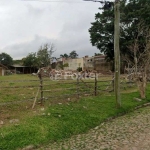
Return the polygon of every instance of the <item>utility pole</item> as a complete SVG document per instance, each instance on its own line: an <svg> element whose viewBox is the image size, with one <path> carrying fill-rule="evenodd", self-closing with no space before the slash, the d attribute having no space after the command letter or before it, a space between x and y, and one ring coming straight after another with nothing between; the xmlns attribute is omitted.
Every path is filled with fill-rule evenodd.
<svg viewBox="0 0 150 150"><path fill-rule="evenodd" d="M115 0L114 7L114 13L115 17L114 24L114 49L115 65L115 80L114 85L115 95L117 108L121 107L120 91L120 49L119 45L120 31L120 0Z"/></svg>
<svg viewBox="0 0 150 150"><path fill-rule="evenodd" d="M115 2L104 1L100 0L101 1L97 0L85 0L83 1L87 1L100 2L100 3L105 5L104 6L102 9L110 9L114 4L114 17L115 15L114 22L114 51L115 67L115 71L114 75L115 75L114 83L114 87L116 102L117 108L121 107L120 90L120 50L119 46L120 32L120 0L115 0Z"/></svg>

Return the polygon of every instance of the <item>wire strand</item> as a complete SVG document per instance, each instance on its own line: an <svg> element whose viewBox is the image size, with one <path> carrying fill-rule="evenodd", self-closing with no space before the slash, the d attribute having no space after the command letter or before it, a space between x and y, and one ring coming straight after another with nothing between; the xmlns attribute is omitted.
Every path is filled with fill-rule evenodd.
<svg viewBox="0 0 150 150"><path fill-rule="evenodd" d="M55 0L57 1L49 0L22 0L22 1L26 2L24 1L37 2L53 2L51 3L55 2L60 3L58 2L63 3L84 3L86 2L78 1L65 1Z"/></svg>

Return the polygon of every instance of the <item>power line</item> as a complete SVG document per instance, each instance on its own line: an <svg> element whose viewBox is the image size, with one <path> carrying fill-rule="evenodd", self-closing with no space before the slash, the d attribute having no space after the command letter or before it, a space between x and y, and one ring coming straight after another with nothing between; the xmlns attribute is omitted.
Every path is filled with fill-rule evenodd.
<svg viewBox="0 0 150 150"><path fill-rule="evenodd" d="M51 3L56 2L59 3L57 2L66 3L84 3L81 1L63 1L57 0L55 1L51 0L21 0L25 2L25 1L29 1L33 2L31 1L36 2L53 2Z"/></svg>
<svg viewBox="0 0 150 150"><path fill-rule="evenodd" d="M94 0L83 0L85 1L89 1L96 2L105 3L105 1L100 0L102 1Z"/></svg>

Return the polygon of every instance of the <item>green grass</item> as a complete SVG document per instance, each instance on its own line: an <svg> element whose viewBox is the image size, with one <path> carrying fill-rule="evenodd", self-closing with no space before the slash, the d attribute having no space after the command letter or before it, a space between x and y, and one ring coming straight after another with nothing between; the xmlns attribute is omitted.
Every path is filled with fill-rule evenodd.
<svg viewBox="0 0 150 150"><path fill-rule="evenodd" d="M113 93L101 93L101 95L94 97L82 97L76 101L71 102L65 101L63 98L60 105L55 99L50 99L45 102L44 106L37 105L33 111L31 108L32 103L30 104L26 103L14 104L0 107L0 120L4 120L4 125L0 127L0 150L15 150L19 148L22 148L28 145L33 145L37 146L47 144L56 141L58 142L65 139L70 137L73 135L87 132L90 129L95 127L109 118L113 117L132 111L135 107L143 104L150 101L150 96L149 89L150 91L150 86L148 86L147 91L147 98L139 102L132 99L135 97L139 97L139 93L131 91L136 89L132 87L122 91L123 93L121 94L122 108L117 109ZM19 91L12 89L6 91L1 89L0 103L6 101L6 102L18 99L23 99L24 95L18 95L21 94L25 94L27 98L27 96L31 96L33 89L24 89ZM36 79L30 76L20 75L21 76L15 75L17 76L8 76L8 78L4 77L0 78L1 81L6 79L11 81L11 82L6 83L10 86L16 86L18 83L12 81L12 79L19 80L19 78L27 80ZM69 84L60 84L56 81L52 81L54 82L50 82L50 86L47 87L52 90L71 87ZM67 92L62 91L57 93L51 92L53 96L63 94L74 92L75 91ZM8 121L12 119L19 119L20 122L16 124L10 124ZM21 84L24 86L29 85L26 81ZM42 111L41 109L43 106L46 110ZM76 84L71 86L76 89ZM103 84L99 82L99 86L103 86ZM81 84L81 88L85 87L85 85ZM35 81L34 85L38 84ZM36 88L34 92L38 91ZM52 103L55 101L54 105ZM28 109L25 107L28 106ZM73 82L69 81L67 82Z"/></svg>
<svg viewBox="0 0 150 150"><path fill-rule="evenodd" d="M46 144L49 142L59 141L69 137L73 135L85 132L94 127L98 125L110 117L119 115L132 110L135 106L140 105L148 101L147 99L141 102L137 102L133 100L132 101L133 97L137 97L139 93L132 93L128 94L122 94L122 103L123 107L118 110L115 106L115 100L114 96L99 96L95 97L83 98L77 102L73 102L66 104L58 105L54 105L49 107L44 111L45 115L42 115L43 112L40 112L38 115L26 118L25 120L18 125L5 126L0 128L0 132L4 137L0 136L0 149L5 150L11 150L24 147L31 144L35 145Z"/></svg>

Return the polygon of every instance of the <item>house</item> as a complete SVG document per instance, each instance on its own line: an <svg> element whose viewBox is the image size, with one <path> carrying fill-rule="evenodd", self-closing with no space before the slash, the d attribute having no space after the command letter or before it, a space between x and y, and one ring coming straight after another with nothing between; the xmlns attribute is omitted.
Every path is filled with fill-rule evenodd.
<svg viewBox="0 0 150 150"><path fill-rule="evenodd" d="M93 70L94 70L94 57L92 56L93 57L85 56L84 59L84 65L83 70L88 70L86 71Z"/></svg>
<svg viewBox="0 0 150 150"><path fill-rule="evenodd" d="M90 57L86 55L85 57L73 59L69 58L63 61L63 65L68 64L68 67L64 67L64 70L77 70L79 67L83 69L81 70L85 70L83 71L88 70L89 71L90 70L94 70L94 57L92 57L94 56Z"/></svg>
<svg viewBox="0 0 150 150"><path fill-rule="evenodd" d="M9 66L9 68L13 73L20 74L29 74L35 72L33 73L37 72L38 69L35 67L23 66L18 64L14 64L14 65Z"/></svg>
<svg viewBox="0 0 150 150"><path fill-rule="evenodd" d="M4 76L6 71L8 68L2 64L0 62L0 76Z"/></svg>
<svg viewBox="0 0 150 150"><path fill-rule="evenodd" d="M112 71L112 65L114 64L110 64L112 63L106 61L105 57L107 56L104 55L100 55L96 56L92 56L92 57L87 56L80 58L72 59L70 58L63 60L63 65L65 66L66 63L68 65L66 65L67 67L64 67L64 71L65 70L77 70L79 67L83 69L82 70L86 71L90 71L95 70L98 72L102 73L106 74L104 73L109 73L110 71L111 69Z"/></svg>
<svg viewBox="0 0 150 150"><path fill-rule="evenodd" d="M73 59L69 58L63 61L63 65L65 66L67 64L68 67L65 67L64 68L64 70L77 70L79 67L83 69L84 59L83 58L79 58Z"/></svg>
<svg viewBox="0 0 150 150"><path fill-rule="evenodd" d="M108 71L112 70L112 64L111 63L106 61L105 57L107 56L104 55L97 55L99 56L94 56L94 70L98 71L96 72L105 73L103 74L110 72Z"/></svg>

